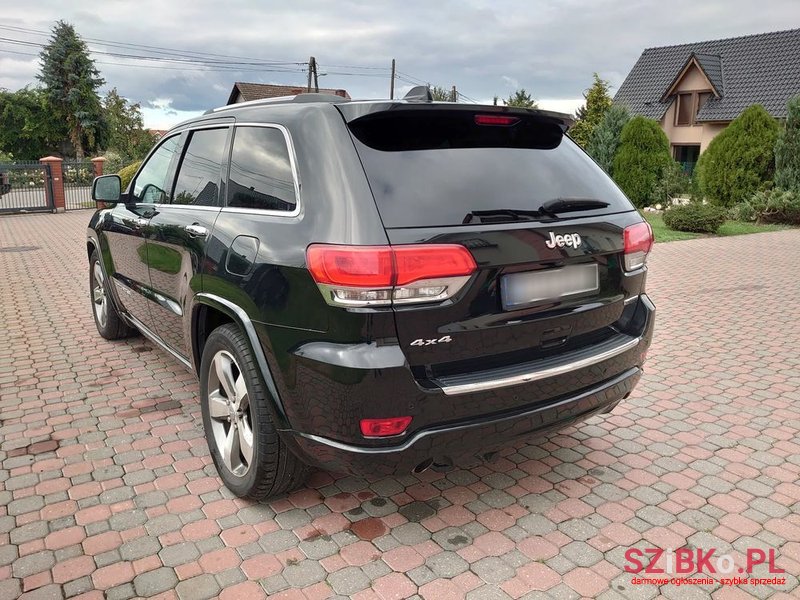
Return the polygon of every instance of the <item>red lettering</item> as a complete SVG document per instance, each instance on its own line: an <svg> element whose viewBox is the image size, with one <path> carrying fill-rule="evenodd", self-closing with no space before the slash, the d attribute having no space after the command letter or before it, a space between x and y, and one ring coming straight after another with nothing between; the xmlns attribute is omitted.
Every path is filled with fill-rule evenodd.
<svg viewBox="0 0 800 600"><path fill-rule="evenodd" d="M681 574L691 573L694 569L694 554L692 550L688 548L680 548L675 551L676 561L676 573Z"/></svg>
<svg viewBox="0 0 800 600"><path fill-rule="evenodd" d="M646 573L651 574L657 574L664 573L664 569L655 567L655 564L660 558L663 555L664 551L663 549L649 548L644 551L649 554L653 554L653 558L650 562L645 570Z"/></svg>
<svg viewBox="0 0 800 600"><path fill-rule="evenodd" d="M634 566L625 565L624 568L625 571L631 573L638 573L642 571L643 567L642 563L638 559L642 557L643 555L642 551L636 548L629 548L625 553L626 560Z"/></svg>
<svg viewBox="0 0 800 600"><path fill-rule="evenodd" d="M748 574L753 572L753 568L758 565L764 563L766 559L766 553L762 550L758 548L748 548L746 552L746 571Z"/></svg>
<svg viewBox="0 0 800 600"><path fill-rule="evenodd" d="M775 562L775 549L769 549L769 573L786 573L783 569L776 567Z"/></svg>
<svg viewBox="0 0 800 600"><path fill-rule="evenodd" d="M712 565L710 561L712 557L715 550L716 549L712 548L704 555L702 549L697 549L697 555L696 568L699 573L703 573L703 569L704 565L708 568L708 573L716 573L716 571Z"/></svg>

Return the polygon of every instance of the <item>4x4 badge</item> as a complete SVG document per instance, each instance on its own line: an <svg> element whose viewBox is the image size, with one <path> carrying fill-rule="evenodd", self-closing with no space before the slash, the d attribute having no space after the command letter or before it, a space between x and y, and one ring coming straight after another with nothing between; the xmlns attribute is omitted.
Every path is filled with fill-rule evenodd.
<svg viewBox="0 0 800 600"><path fill-rule="evenodd" d="M422 339L424 338L416 339L410 343L411 346L421 346L434 345L453 342L449 334L438 339Z"/></svg>
<svg viewBox="0 0 800 600"><path fill-rule="evenodd" d="M561 248L565 246L576 248L582 244L581 236L576 233L561 235L556 235L551 231L549 234L551 238L544 243L549 248L553 249L557 247Z"/></svg>

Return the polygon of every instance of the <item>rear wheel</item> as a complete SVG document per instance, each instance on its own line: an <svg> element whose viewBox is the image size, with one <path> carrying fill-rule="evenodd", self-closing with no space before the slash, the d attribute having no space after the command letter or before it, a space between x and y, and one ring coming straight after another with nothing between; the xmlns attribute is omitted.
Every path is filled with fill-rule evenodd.
<svg viewBox="0 0 800 600"><path fill-rule="evenodd" d="M96 250L94 250L90 258L89 285L93 316L98 331L103 338L110 340L125 338L135 334L136 330L128 326L119 315L110 295L106 279Z"/></svg>
<svg viewBox="0 0 800 600"><path fill-rule="evenodd" d="M307 469L287 448L276 431L261 377L244 334L236 325L226 324L214 330L209 336L203 351L200 373L202 412L206 437L216 468L225 485L237 496L255 499L261 499L290 491L304 482Z"/></svg>

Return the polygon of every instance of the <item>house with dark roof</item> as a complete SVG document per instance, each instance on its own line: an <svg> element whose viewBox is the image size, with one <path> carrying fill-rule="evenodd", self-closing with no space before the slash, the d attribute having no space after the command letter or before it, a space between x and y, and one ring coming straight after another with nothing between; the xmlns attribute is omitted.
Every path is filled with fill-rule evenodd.
<svg viewBox="0 0 800 600"><path fill-rule="evenodd" d="M644 51L616 94L614 102L628 107L632 114L645 116L659 121L670 142L675 159L690 173L700 154L715 136L748 107L760 103L775 118L785 118L787 101L800 93L800 29L784 31L671 46L649 48Z"/></svg>
<svg viewBox="0 0 800 600"><path fill-rule="evenodd" d="M239 82L235 82L227 102L228 105L248 101L288 96L293 96L308 92L307 86L294 86ZM335 95L350 99L350 96L346 90L340 89L319 88L319 93Z"/></svg>

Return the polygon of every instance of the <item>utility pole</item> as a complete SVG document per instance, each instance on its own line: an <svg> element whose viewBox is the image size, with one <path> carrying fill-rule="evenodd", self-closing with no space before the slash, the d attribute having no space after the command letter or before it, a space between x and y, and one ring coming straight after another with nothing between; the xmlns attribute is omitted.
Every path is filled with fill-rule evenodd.
<svg viewBox="0 0 800 600"><path fill-rule="evenodd" d="M317 66L315 58L312 57L313 67L313 75L315 91L317 93L319 93L318 79L318 75Z"/></svg>
<svg viewBox="0 0 800 600"><path fill-rule="evenodd" d="M396 71L396 60L392 58L391 67L391 71L390 94L390 99L394 99L394 91Z"/></svg>
<svg viewBox="0 0 800 600"><path fill-rule="evenodd" d="M312 71L315 70L315 57L311 56L308 63L308 75L307 88L307 92L311 93L312 75Z"/></svg>
<svg viewBox="0 0 800 600"><path fill-rule="evenodd" d="M458 94L457 89L455 85L452 86L451 97L451 101L455 103L459 102L458 101Z"/></svg>

